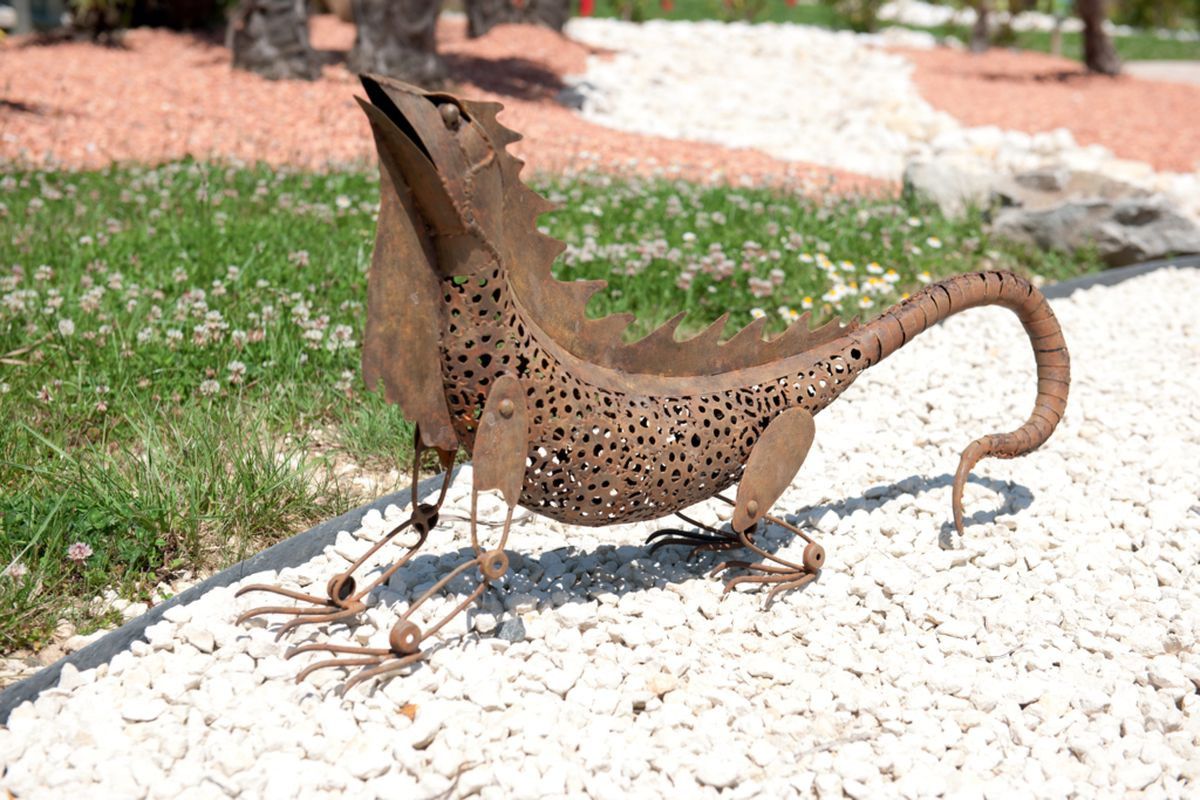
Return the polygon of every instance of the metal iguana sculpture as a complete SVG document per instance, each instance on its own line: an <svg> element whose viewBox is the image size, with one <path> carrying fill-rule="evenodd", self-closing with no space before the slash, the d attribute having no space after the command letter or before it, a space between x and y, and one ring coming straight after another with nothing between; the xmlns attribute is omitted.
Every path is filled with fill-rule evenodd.
<svg viewBox="0 0 1200 800"><path fill-rule="evenodd" d="M319 650L352 656L312 664L298 678L324 666L364 666L343 688L424 659L422 644L508 570L504 549L515 506L578 525L606 525L673 515L709 532L673 532L655 545L687 543L702 549L749 548L761 561L726 561L712 572L739 567L749 572L726 583L771 583L771 594L811 582L823 564L825 552L802 531L766 513L796 475L814 438L814 418L861 374L930 326L966 308L996 303L1015 311L1030 338L1037 366L1037 397L1031 417L1013 432L979 437L964 450L952 486L954 526L962 533L961 494L970 470L983 456L1016 457L1046 442L1064 412L1069 387L1069 357L1059 324L1043 295L1025 279L1006 271L960 275L925 288L867 324L829 324L810 331L807 316L773 339L764 339L762 318L722 343L723 317L693 339L675 340L681 314L634 344L621 340L631 315L588 319L584 307L604 281L560 282L550 269L564 245L537 230L536 219L553 206L519 181L522 162L505 151L519 136L496 122L500 104L465 101L375 76L362 78L369 101L359 101L370 120L381 164L381 207L370 279L362 371L369 387L379 385L416 425L412 515L328 584L326 598L260 584L242 589L273 591L311 606L254 608L238 621L269 612L294 615L279 634L303 624L345 620L366 609L363 598L411 559L436 524L457 449L465 448L474 458L470 540L475 554L414 601L390 632L388 649L308 644L290 654ZM423 632L409 619L414 610L456 576L474 568L482 575L478 587L432 629ZM478 541L475 518L478 493L497 489L509 509L497 546L486 550ZM808 542L798 565L756 546L752 533L763 519L786 526ZM402 557L360 589L352 574L375 552L409 527L418 538ZM416 502L417 464L430 448L439 455L447 475L433 504ZM707 527L678 512L715 496L734 506L729 533ZM733 501L718 494L737 482Z"/></svg>

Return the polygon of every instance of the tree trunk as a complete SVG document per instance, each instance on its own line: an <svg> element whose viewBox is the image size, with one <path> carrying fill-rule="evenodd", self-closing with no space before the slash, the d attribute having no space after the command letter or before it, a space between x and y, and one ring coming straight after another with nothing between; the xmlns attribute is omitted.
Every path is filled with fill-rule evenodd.
<svg viewBox="0 0 1200 800"><path fill-rule="evenodd" d="M520 24L538 24L561 32L569 16L569 0L465 0L468 20L468 35L473 38L482 36L499 24L511 23Z"/></svg>
<svg viewBox="0 0 1200 800"><path fill-rule="evenodd" d="M355 44L348 57L347 67L353 72L385 75L428 88L435 88L446 80L446 66L436 52L436 26L441 0L352 0L353 12L357 30Z"/></svg>
<svg viewBox="0 0 1200 800"><path fill-rule="evenodd" d="M1121 64L1111 41L1103 27L1103 23L1106 17L1104 0L1077 0L1077 9L1084 26L1083 34L1084 56L1084 63L1089 71L1107 75L1116 75L1120 73Z"/></svg>
<svg viewBox="0 0 1200 800"><path fill-rule="evenodd" d="M976 0L972 5L976 13L976 19L972 29L969 46L970 52L979 53L988 50L990 46L989 15L988 0Z"/></svg>
<svg viewBox="0 0 1200 800"><path fill-rule="evenodd" d="M233 67L253 72L270 79L299 79L314 80L320 76L320 65L309 43L305 0L241 0L231 16L226 33L226 44L233 53Z"/></svg>

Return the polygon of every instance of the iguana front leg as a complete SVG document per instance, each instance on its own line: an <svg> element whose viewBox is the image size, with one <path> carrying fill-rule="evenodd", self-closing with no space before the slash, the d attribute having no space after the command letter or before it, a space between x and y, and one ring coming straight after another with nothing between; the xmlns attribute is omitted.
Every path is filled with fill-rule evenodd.
<svg viewBox="0 0 1200 800"><path fill-rule="evenodd" d="M750 549L762 558L761 562L729 561L718 565L709 575L715 575L727 569L743 568L757 574L744 575L729 580L724 588L726 592L743 583L774 584L767 598L768 604L779 592L800 587L814 580L824 563L824 549L800 529L767 512L793 480L807 455L816 433L812 415L803 408L793 408L777 416L768 426L753 447L739 484L736 500L730 501L734 508L731 524L741 545ZM789 529L807 541L800 564L796 564L769 553L754 543L748 534L764 519Z"/></svg>
<svg viewBox="0 0 1200 800"><path fill-rule="evenodd" d="M304 624L320 624L339 621L355 616L366 608L363 598L410 561L437 523L439 511L448 491L455 452L437 450L445 475L438 497L433 504L419 503L417 494L420 463L427 449L423 447L419 430L414 433L414 454L412 466L412 515L389 532L346 569L330 578L327 584L327 594L324 598L298 592L279 586L256 584L245 586L236 593L236 597L255 591L265 591L310 604L306 606L267 606L251 609L238 617L236 625L254 617L269 614L292 615L294 619L282 625L277 633L277 638ZM417 535L417 541L409 547L406 553L373 581L359 590L354 573L373 555L403 532L411 528Z"/></svg>
<svg viewBox="0 0 1200 800"><path fill-rule="evenodd" d="M392 674L428 657L430 651L422 646L435 634L482 595L490 584L501 579L508 571L509 559L504 550L515 509L520 497L529 445L528 414L520 381L510 375L495 380L485 403L475 440L470 526L470 537L474 556L445 575L409 605L390 630L387 649L323 644L306 645L289 650L288 658L308 652L326 652L351 656L320 661L308 666L297 675L297 682L316 670L328 667L364 666L342 686L342 694L363 681ZM475 589L428 630L423 631L411 618L416 610L455 579L473 568L478 568L481 580ZM479 493L497 490L506 502L507 510L499 542L494 549L484 549L479 542L476 523Z"/></svg>

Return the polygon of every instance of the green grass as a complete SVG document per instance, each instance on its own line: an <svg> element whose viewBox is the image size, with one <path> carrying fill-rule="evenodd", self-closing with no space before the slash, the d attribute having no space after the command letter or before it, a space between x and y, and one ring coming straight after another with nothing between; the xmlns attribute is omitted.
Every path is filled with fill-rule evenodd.
<svg viewBox="0 0 1200 800"><path fill-rule="evenodd" d="M179 571L218 568L362 501L337 479L333 467L349 464L407 471L412 427L377 395L364 391L357 374L378 179L354 172L319 175L185 163L79 173L23 172L0 177L0 241L9 242L0 263L0 509L0 652L41 645L62 617L84 629L110 618L90 600L109 587L134 600ZM539 187L566 207L542 220L548 231L570 243L558 270L564 278L609 278L612 288L593 300L593 312L634 311L639 334L684 307L692 330L730 310L737 325L765 313L776 330L810 303L817 318L875 313L930 278L989 265L1060 278L1099 267L1093 258L1030 254L989 240L978 217L954 223L910 202L835 200L819 203L773 191L596 178L540 182ZM92 552L76 562L67 556L76 542Z"/></svg>
<svg viewBox="0 0 1200 800"><path fill-rule="evenodd" d="M1160 38L1148 31L1113 38L1114 46L1122 60L1200 60L1200 44ZM791 6L777 0L767 0L761 13L753 17L756 22L789 23L809 25L837 30L851 30L850 22L830 5L801 3ZM642 0L638 7L643 18L693 21L726 18L728 14L720 0L673 0L671 11L664 11L658 1ZM1004 45L1032 51L1050 53L1051 37L1048 32L1015 32L1015 40ZM963 26L949 25L926 27L903 25L914 30L924 30L940 38L954 37L964 42L970 41L970 30ZM1063 33L1061 54L1069 59L1082 60L1082 36L1077 33ZM611 0L601 0L596 6L596 17L620 17L617 4ZM881 27L894 23L881 22Z"/></svg>

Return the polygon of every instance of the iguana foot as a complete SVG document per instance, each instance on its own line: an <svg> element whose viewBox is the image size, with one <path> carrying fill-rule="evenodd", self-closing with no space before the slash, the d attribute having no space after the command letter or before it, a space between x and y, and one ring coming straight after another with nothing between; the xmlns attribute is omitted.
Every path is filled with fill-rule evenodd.
<svg viewBox="0 0 1200 800"><path fill-rule="evenodd" d="M414 433L414 455L412 467L412 515L385 535L344 571L329 579L325 597L314 596L280 586L255 584L243 587L234 596L239 597L250 592L263 591L279 595L311 605L303 606L264 606L251 609L239 616L235 622L239 625L252 618L269 614L289 615L294 617L279 628L276 639L304 624L323 624L350 619L366 609L364 598L406 564L424 543L430 531L437 525L439 509L444 501L450 484L455 452L437 451L445 473L440 491L435 504L419 504L417 493L420 461L426 449L421 444L420 433ZM403 532L410 529L417 533L417 541L409 546L405 554L364 587L359 590L354 574L373 555Z"/></svg>
<svg viewBox="0 0 1200 800"><path fill-rule="evenodd" d="M649 551L651 555L661 547L673 545L689 545L693 547L685 559L689 561L704 552L717 552L730 550L743 546L740 538L734 533L720 530L700 522L682 513L675 514L689 524L709 533L676 529L665 529L654 533L647 537L646 545L657 539L661 539L651 546ZM753 532L749 532L748 537L753 542Z"/></svg>
<svg viewBox="0 0 1200 800"><path fill-rule="evenodd" d="M728 569L746 569L758 574L743 575L731 579L726 582L723 594L727 594L737 586L743 584L774 584L766 597L766 605L770 605L778 593L801 587L815 580L821 567L824 563L824 549L816 543L809 543L803 551L802 564L796 565L774 556L765 556L771 560L780 563L774 564L763 561L755 563L744 561L726 561L716 566L709 574L711 578Z"/></svg>
<svg viewBox="0 0 1200 800"><path fill-rule="evenodd" d="M499 549L480 553L457 567L438 581L413 602L389 631L388 648L377 648L319 643L304 645L290 649L284 657L289 659L308 652L323 652L352 656L348 658L332 658L310 664L298 673L295 681L300 682L317 670L327 668L362 667L359 671L343 683L339 693L343 696L356 685L373 678L388 676L426 659L432 651L422 647L429 639L480 597L492 581L499 580L508 571L509 559L505 552ZM449 583L473 567L478 567L481 577L479 585L464 599L425 632L411 620L412 614L428 599L443 590Z"/></svg>
<svg viewBox="0 0 1200 800"><path fill-rule="evenodd" d="M362 599L406 564L424 543L430 530L436 525L441 498L437 505L419 504L411 517L396 527L375 544L345 571L334 576L327 582L327 596L323 598L299 592L280 586L257 584L245 586L236 593L235 598L254 591L264 591L312 604L308 606L265 606L252 609L239 616L235 622L239 625L254 617L270 614L290 615L295 618L283 624L277 632L277 640L288 632L306 624L324 624L349 619L364 611L367 606ZM362 589L358 589L353 573L384 545L410 527L419 534L417 541L409 547L405 555ZM449 481L449 471L443 489L443 496Z"/></svg>

